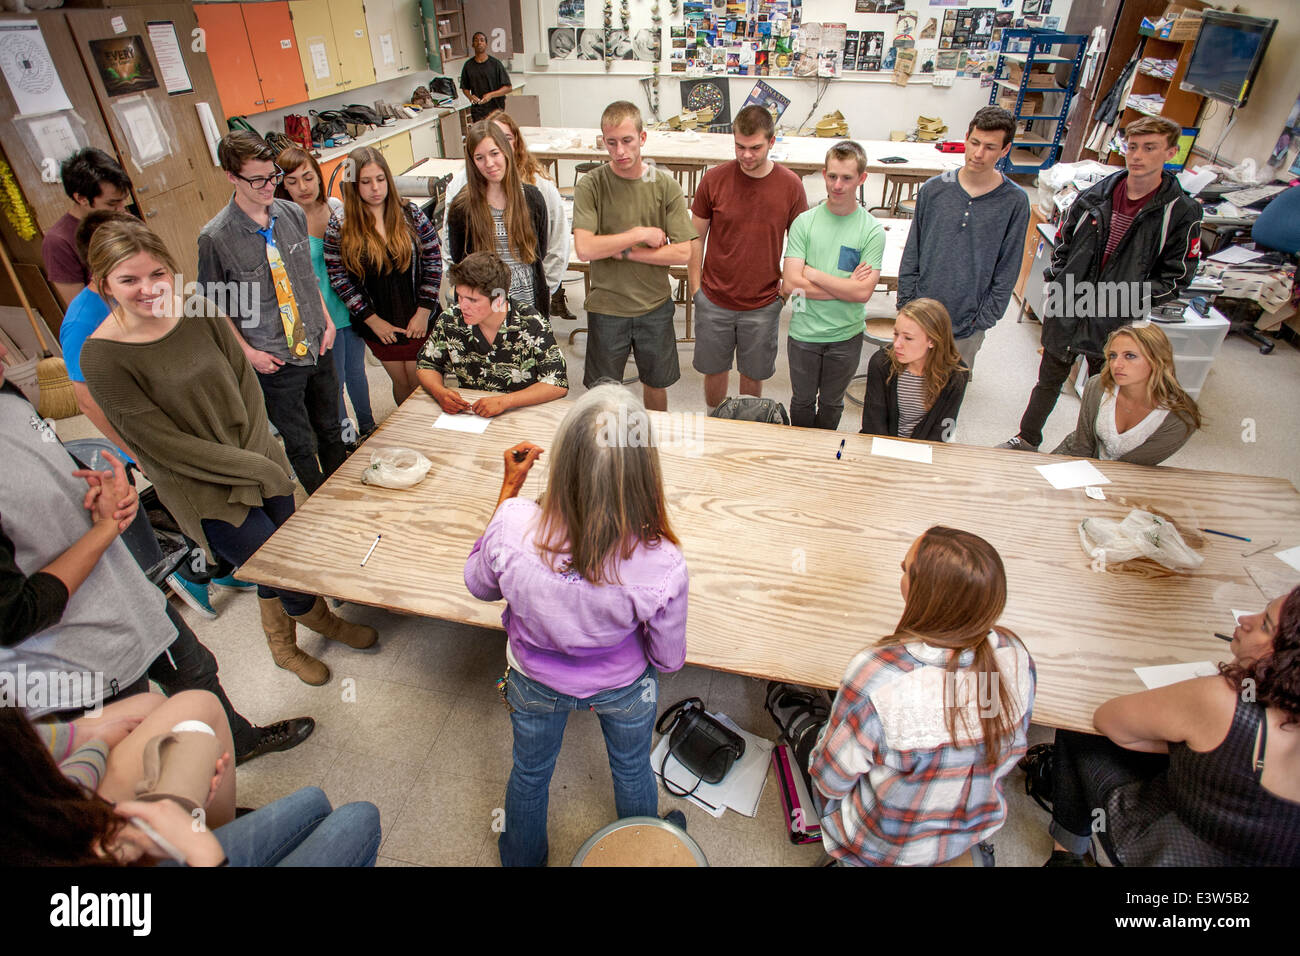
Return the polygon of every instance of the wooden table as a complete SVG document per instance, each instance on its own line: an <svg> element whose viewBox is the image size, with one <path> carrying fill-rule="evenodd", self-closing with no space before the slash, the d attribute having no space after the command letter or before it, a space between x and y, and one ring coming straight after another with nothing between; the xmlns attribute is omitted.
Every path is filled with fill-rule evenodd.
<svg viewBox="0 0 1300 956"><path fill-rule="evenodd" d="M696 164L702 167L722 164L735 158L734 137L730 134L693 133L665 130L649 130L641 155L658 163ZM942 153L928 143L858 140L868 155L868 173L900 174L932 176L964 165L963 155ZM601 130L594 128L523 127L521 131L532 154L540 159L590 161L605 161L608 157L604 148L598 145ZM785 136L778 140L771 153L771 157L802 176L822 169L827 150L838 140L834 138ZM881 163L880 158L902 156L908 162L895 164Z"/></svg>
<svg viewBox="0 0 1300 956"><path fill-rule="evenodd" d="M431 158L425 160L407 172L403 176L416 177L439 177L465 170L465 160L456 158Z"/></svg>
<svg viewBox="0 0 1300 956"><path fill-rule="evenodd" d="M687 662L703 667L834 688L853 654L893 629L902 610L898 566L914 537L940 522L981 534L999 550L1006 564L1010 595L1002 623L1022 636L1038 665L1037 723L1089 731L1093 709L1115 695L1143 689L1133 666L1227 659L1227 646L1212 635L1231 627L1230 608L1257 609L1266 601L1243 567L1262 558L1286 570L1271 554L1242 558L1253 545L1194 532L1206 526L1285 545L1300 543L1300 494L1285 480L1101 462L1107 501L1088 500L1080 489L1056 492L1033 468L1053 456L957 445L933 445L933 465L870 456L869 436L696 417L655 416L687 438L661 450L670 512L691 572ZM427 479L410 491L362 486L358 477L370 460L366 448L353 455L239 572L240 578L427 616L499 628L502 605L478 602L463 587L463 562L491 515L500 485L502 450L525 438L547 447L569 400L504 414L480 436L431 428L440 411L427 394L417 390L366 445L418 448L434 462ZM1152 506L1171 518L1207 559L1196 573L1173 575L1151 568L1095 572L1079 544L1077 525L1082 516L1122 517L1133 506ZM543 455L522 492L536 498L544 487L547 459ZM364 569L358 565L379 532L384 536Z"/></svg>

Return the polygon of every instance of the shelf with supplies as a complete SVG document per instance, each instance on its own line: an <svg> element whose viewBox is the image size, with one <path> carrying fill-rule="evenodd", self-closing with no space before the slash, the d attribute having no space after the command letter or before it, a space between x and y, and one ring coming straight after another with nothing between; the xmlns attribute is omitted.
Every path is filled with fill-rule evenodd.
<svg viewBox="0 0 1300 956"><path fill-rule="evenodd" d="M1034 29L1006 29L1002 35L1003 52L998 55L989 103L1010 110L1017 121L1017 132L1012 141L1015 148L999 163L999 168L1008 173L1031 173L1053 166L1059 159L1067 114L1077 83L1088 39L1086 35ZM1066 84L1061 86L1054 69L1069 64L1070 70Z"/></svg>

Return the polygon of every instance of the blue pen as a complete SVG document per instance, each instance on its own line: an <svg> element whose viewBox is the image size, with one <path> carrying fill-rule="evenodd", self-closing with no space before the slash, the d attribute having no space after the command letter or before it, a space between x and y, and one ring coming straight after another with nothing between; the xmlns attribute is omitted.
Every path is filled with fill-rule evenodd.
<svg viewBox="0 0 1300 956"><path fill-rule="evenodd" d="M842 439L838 450L837 451L836 456L837 460L841 459L846 440Z"/></svg>
<svg viewBox="0 0 1300 956"><path fill-rule="evenodd" d="M1209 533L1250 543L1251 538L1207 528L1201 528L1203 532Z"/></svg>

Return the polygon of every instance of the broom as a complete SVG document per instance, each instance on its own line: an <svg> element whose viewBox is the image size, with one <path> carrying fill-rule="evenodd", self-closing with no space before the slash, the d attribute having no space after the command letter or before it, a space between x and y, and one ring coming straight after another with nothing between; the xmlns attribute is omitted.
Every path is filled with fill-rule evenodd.
<svg viewBox="0 0 1300 956"><path fill-rule="evenodd" d="M38 413L44 418L61 419L81 414L63 359L54 357L49 349L41 326L20 283L6 249L0 243L0 255L9 278L13 284L41 348L43 355L37 366L37 381L39 392Z"/></svg>

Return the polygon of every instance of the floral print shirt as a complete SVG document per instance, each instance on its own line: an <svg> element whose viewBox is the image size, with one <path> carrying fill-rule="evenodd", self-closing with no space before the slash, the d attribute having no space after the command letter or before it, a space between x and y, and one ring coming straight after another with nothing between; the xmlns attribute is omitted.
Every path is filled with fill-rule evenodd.
<svg viewBox="0 0 1300 956"><path fill-rule="evenodd" d="M454 306L441 314L430 330L429 336L418 357L418 368L436 370L444 376L454 375L462 388L507 392L516 392L539 382L568 389L566 362L547 321L534 307L511 300L508 314L490 345L479 328L465 325L459 306Z"/></svg>

